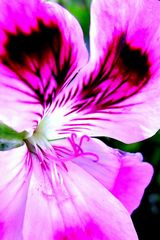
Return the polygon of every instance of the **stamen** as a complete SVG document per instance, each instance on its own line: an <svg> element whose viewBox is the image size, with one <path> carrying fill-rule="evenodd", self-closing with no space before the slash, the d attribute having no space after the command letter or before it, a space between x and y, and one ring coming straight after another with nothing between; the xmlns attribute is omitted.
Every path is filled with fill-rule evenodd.
<svg viewBox="0 0 160 240"><path fill-rule="evenodd" d="M99 159L98 155L91 152L84 151L83 144L87 141L89 143L90 139L86 134L79 138L74 132L70 137L66 139L66 144L68 140L69 145L68 147L62 146L51 145L49 141L46 145L46 139L44 145L40 145L39 137L37 143L35 138L26 140L26 143L30 152L32 156L32 161L35 164L38 171L37 173L37 177L40 177L40 181L42 182L41 187L42 194L47 197L55 197L55 196L59 190L61 194L65 194L65 190L63 185L63 178L61 173L65 171L67 174L68 170L66 162L71 161L76 161L76 158L81 157L97 162ZM37 165L37 159L39 164Z"/></svg>
<svg viewBox="0 0 160 240"><path fill-rule="evenodd" d="M74 158L76 157L83 156L83 157L85 156L92 157L92 161L97 162L99 159L98 155L91 152L84 152L82 149L82 145L85 139L88 143L90 140L90 138L86 135L84 135L80 138L79 143L76 143L78 137L77 136L74 132L71 136L71 138L68 138L68 140L70 143L74 151Z"/></svg>

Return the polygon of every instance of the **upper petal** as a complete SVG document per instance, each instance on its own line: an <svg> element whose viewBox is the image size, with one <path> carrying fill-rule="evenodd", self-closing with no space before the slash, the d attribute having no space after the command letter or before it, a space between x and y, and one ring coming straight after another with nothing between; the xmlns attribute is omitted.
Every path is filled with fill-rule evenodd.
<svg viewBox="0 0 160 240"><path fill-rule="evenodd" d="M0 102L1 114L0 119L20 131L27 128L33 128L50 106L56 95L67 84L71 81L74 76L87 61L88 55L85 45L81 28L75 18L68 12L56 3L49 3L39 0L28 1L20 0L13 0L9 2L5 0L0 3L1 12L0 16ZM12 121L10 118L12 115Z"/></svg>
<svg viewBox="0 0 160 240"><path fill-rule="evenodd" d="M142 140L153 135L159 128L160 111L159 104L159 99L160 83L159 85L160 71L159 61L160 53L159 49L160 29L159 25L160 19L159 11L160 9L160 2L151 0L150 1L136 0L127 1L113 0L108 1L100 0L93 0L91 10L90 49L91 54L90 61L68 88L57 99L53 114L53 118L61 119L56 127L58 134L64 135L75 131L85 133L92 136L100 136L105 135L129 143Z"/></svg>
<svg viewBox="0 0 160 240"><path fill-rule="evenodd" d="M93 92L98 95L93 102L97 111L102 117L106 119L106 132L108 136L127 142L132 142L142 140L153 135L159 128L159 91L160 87L159 80L160 76L159 63L160 52L158 51L160 42L160 29L159 25L160 17L159 13L160 9L160 2L151 0L147 1L142 0L120 1L119 0L113 1L93 0L92 4L91 13L90 45L91 51L91 60L90 58L92 72L88 79L88 83L90 83L90 89L93 88ZM87 92L86 97L90 95ZM87 80L84 81L86 85Z"/></svg>

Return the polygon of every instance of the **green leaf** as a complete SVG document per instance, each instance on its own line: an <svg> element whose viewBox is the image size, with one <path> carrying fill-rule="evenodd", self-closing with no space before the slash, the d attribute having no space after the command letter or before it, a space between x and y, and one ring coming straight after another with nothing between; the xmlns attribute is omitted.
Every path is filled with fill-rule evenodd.
<svg viewBox="0 0 160 240"><path fill-rule="evenodd" d="M0 122L0 151L5 151L22 146L24 143L24 139L26 139L28 135L29 134L25 131L21 132L18 132L13 129L2 122Z"/></svg>
<svg viewBox="0 0 160 240"><path fill-rule="evenodd" d="M12 149L17 148L23 145L24 145L24 141L22 140L10 140L0 139L0 151L7 151Z"/></svg>

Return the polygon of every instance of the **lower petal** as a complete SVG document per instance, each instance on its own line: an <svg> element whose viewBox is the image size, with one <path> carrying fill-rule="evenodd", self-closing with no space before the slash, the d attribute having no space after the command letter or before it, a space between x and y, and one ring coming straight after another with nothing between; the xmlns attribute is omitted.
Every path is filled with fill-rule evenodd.
<svg viewBox="0 0 160 240"><path fill-rule="evenodd" d="M149 164L142 161L142 155L139 153L129 153L121 151L117 149L113 149L109 147L98 139L91 139L88 143L84 145L83 150L87 152L91 152L99 157L99 161L95 162L89 159L81 157L73 161L85 170L95 178L109 190L115 197L119 199L129 212L131 212L138 207L143 196L144 191L147 186L151 180L153 173L153 167Z"/></svg>
<svg viewBox="0 0 160 240"><path fill-rule="evenodd" d="M74 158L73 162L79 166L84 170L91 175L117 198L118 198L127 209L131 213L139 205L143 195L145 189L149 183L152 177L153 173L153 169L151 165L142 161L142 155L139 153L129 153L125 152L115 149L109 147L101 141L95 138L87 139L90 140L86 142L82 141L83 136L80 141L82 142L80 147L83 152L79 157ZM62 141L56 141L55 146L58 150L57 146L65 146L72 151L69 144L66 140Z"/></svg>
<svg viewBox="0 0 160 240"><path fill-rule="evenodd" d="M0 152L0 197L0 240L11 240L15 239L17 240L22 239L22 230L24 214L28 188L29 178L29 173L25 165L26 163L26 157L27 151L25 145L23 147L9 151L5 152Z"/></svg>
<svg viewBox="0 0 160 240"><path fill-rule="evenodd" d="M67 162L66 165L68 171L61 169L60 173L63 180L57 187L53 189L53 195L44 195L41 190L41 186L34 176L32 178L28 196L25 215L23 232L24 240L33 239L38 240L40 235L42 240L58 239L59 240L65 239L70 240L78 240L82 239L89 240L93 239L116 240L127 240L129 239L134 240L138 239L128 212L120 202L115 197L90 175L83 170L83 169L71 162Z"/></svg>

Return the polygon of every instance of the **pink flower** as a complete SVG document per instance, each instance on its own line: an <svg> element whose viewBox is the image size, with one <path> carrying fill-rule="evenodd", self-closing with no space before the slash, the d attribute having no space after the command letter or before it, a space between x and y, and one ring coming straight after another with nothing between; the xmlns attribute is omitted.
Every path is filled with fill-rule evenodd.
<svg viewBox="0 0 160 240"><path fill-rule="evenodd" d="M18 131L27 130L29 134L24 145L19 148L0 153L0 239L5 240L21 239L28 240L40 240L61 239L77 240L85 239L134 240L138 239L129 214L139 205L144 190L151 178L153 171L150 165L142 162L141 154L128 154L108 147L99 140L89 137L106 135L129 143L143 139L152 135L158 130L159 113L158 109L159 101L159 89L158 84L159 70L159 52L157 47L159 40L159 3L151 1L115 1L93 0L91 9L90 56L89 60L81 29L77 21L64 9L57 4L36 0L2 0L0 4L0 120Z"/></svg>

